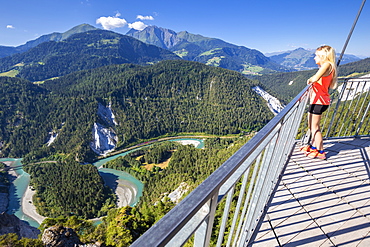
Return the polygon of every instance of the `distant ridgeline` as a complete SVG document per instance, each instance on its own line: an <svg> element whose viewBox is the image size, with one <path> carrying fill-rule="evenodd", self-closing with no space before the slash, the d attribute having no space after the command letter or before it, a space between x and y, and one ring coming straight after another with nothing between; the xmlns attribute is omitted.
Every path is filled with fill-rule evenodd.
<svg viewBox="0 0 370 247"><path fill-rule="evenodd" d="M93 128L95 123L115 131L117 138L117 148L122 148L138 141L163 135L185 132L198 132L221 135L241 133L261 129L273 116L264 102L251 88L260 84L256 81L252 81L236 72L204 65L199 62L180 61L165 61L149 66L141 66L129 64L108 66L74 73L37 85L21 78L0 77L0 103L3 107L0 113L0 140L3 144L1 150L1 157L25 157L24 162L41 159L50 155L54 161L59 156L70 156L79 161L91 161L97 156L90 147L93 140ZM116 124L110 124L98 113L99 105L110 106L115 116ZM50 136L57 136L51 143Z"/></svg>
<svg viewBox="0 0 370 247"><path fill-rule="evenodd" d="M218 39L209 38L184 32L176 33L170 30L151 26L139 33L129 32L127 36L109 31L97 29L87 25L82 25L75 30L86 30L85 32L69 31L63 34L45 35L25 45L14 48L0 46L0 75L20 77L32 81L42 81L86 69L90 69L112 64L132 63L137 64L152 64L159 61L184 59L203 63L209 65L237 71L246 74L260 74L291 71L287 68L276 63L258 51L241 46L234 45ZM1 58L1 50L6 54L11 48L13 55ZM165 40L159 39L164 36Z"/></svg>
<svg viewBox="0 0 370 247"><path fill-rule="evenodd" d="M317 69L312 70L302 71L286 73L278 73L269 75L255 76L251 76L249 77L260 81L264 89L272 94L276 96L286 104L292 100L307 84L307 79L316 73ZM368 74L370 73L370 58L338 66L338 77L355 77Z"/></svg>
<svg viewBox="0 0 370 247"><path fill-rule="evenodd" d="M274 61L279 64L297 70L306 70L318 68L314 60L315 50L309 50L302 48L297 48L297 49L289 51L271 53L264 54ZM358 56L348 54L344 54L341 61L341 65L348 63L355 62L361 60ZM337 57L341 56L337 53Z"/></svg>
<svg viewBox="0 0 370 247"><path fill-rule="evenodd" d="M18 47L6 46L0 46L0 58L27 51L32 48L42 43L50 41L62 41L77 33L81 33L93 30L97 30L99 28L96 28L88 24L82 24L77 26L76 26L67 31L63 33L54 32L50 34L43 35L34 40L29 41L22 45L16 46Z"/></svg>
<svg viewBox="0 0 370 247"><path fill-rule="evenodd" d="M30 49L25 52L6 57L0 59L0 73L14 75L32 81L41 81L65 75L77 71L88 69L96 68L107 65L128 63L141 64L153 63L164 60L175 60L181 58L169 51L155 46L146 44L128 36L104 30L92 30L82 33L77 33L62 41L57 42L55 41L44 42Z"/></svg>

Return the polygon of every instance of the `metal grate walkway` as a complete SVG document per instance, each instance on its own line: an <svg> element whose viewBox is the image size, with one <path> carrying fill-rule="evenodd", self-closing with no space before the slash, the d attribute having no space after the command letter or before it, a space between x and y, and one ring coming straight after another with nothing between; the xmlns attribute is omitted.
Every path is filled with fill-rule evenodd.
<svg viewBox="0 0 370 247"><path fill-rule="evenodd" d="M370 246L370 136L360 138L338 138L324 141L324 148L328 151L327 160L310 159L305 157L296 146L283 175L278 188L270 205L258 234L252 247L289 246L363 246ZM274 231L270 228L270 223L273 227ZM267 222L269 217L272 222Z"/></svg>

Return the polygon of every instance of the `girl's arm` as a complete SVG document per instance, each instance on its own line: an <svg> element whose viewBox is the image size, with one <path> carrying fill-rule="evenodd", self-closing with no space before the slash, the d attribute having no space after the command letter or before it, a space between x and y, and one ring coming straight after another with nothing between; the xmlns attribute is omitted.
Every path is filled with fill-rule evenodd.
<svg viewBox="0 0 370 247"><path fill-rule="evenodd" d="M312 76L312 77L307 80L307 84L311 84L315 82L318 82L320 78L326 74L329 74L326 72L330 71L331 67L331 64L329 62L325 62L319 69L316 73L316 74Z"/></svg>

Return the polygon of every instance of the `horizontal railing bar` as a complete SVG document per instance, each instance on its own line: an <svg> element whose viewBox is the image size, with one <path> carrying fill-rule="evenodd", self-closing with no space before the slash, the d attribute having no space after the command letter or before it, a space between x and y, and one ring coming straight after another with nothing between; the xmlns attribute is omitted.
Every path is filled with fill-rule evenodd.
<svg viewBox="0 0 370 247"><path fill-rule="evenodd" d="M188 221L186 225L167 243L167 246L171 247L180 246L182 246L178 244L186 241L195 231L202 223L203 221L209 213L208 207L208 203L203 205L202 209L197 212L194 216L191 221Z"/></svg>

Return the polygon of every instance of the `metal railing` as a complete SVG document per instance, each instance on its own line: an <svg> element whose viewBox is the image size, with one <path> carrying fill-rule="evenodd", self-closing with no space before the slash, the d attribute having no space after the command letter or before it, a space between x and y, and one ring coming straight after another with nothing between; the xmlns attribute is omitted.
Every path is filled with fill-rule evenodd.
<svg viewBox="0 0 370 247"><path fill-rule="evenodd" d="M201 184L144 234L131 245L132 247L155 246L246 246L252 243L254 238L257 233L275 189L279 182L279 178L294 147L298 130L301 124L307 104L308 96L310 87L308 86L300 93L276 116L249 141L243 146ZM358 94L359 99L354 103L348 101L350 96L340 93L341 98L334 100L333 106L327 112L328 118L332 119L326 125L328 130L327 134L337 132L341 134L342 130L338 131L336 125L340 123L344 113L349 108L344 106L349 103L359 110L364 109L364 113L356 112L356 122L349 121L351 126L346 128L346 133L356 129L355 135L368 133L369 106L368 91L364 94ZM369 86L370 80L364 80ZM348 85L348 80L342 85ZM346 102L342 101L347 97Z"/></svg>
<svg viewBox="0 0 370 247"><path fill-rule="evenodd" d="M370 97L370 77L361 77L359 78L340 78L340 80L344 82L338 87L337 93L339 93L338 97L333 96L334 100L329 109L323 117L326 120L330 120L328 123L324 122L324 130L325 138L334 137L345 137L368 136L370 133L369 123L370 115L370 107L369 103Z"/></svg>

